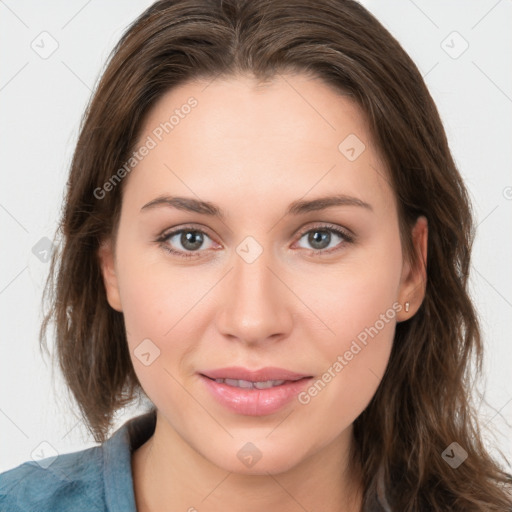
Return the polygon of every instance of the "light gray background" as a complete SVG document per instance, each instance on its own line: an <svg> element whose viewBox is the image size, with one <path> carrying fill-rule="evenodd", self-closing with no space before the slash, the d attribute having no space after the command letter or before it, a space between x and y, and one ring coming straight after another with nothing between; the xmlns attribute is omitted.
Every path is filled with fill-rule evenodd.
<svg viewBox="0 0 512 512"><path fill-rule="evenodd" d="M0 355L0 472L32 458L68 452L96 445L65 398L63 380L40 356L37 338L41 318L40 303L43 284L49 265L34 255L31 249L44 237L53 238L59 215L69 166L81 116L109 52L129 23L152 2L148 0L101 1L97 0L26 1L0 0L0 95L1 121L0 132L2 185L0 195L0 218L2 234L2 263L0 271L1 350ZM362 2L395 36L418 65L441 114L456 162L469 187L479 225L474 251L471 290L480 313L487 352L484 383L486 403L481 406L482 424L486 425L486 439L494 455L500 450L511 458L512 420L512 339L512 214L512 66L512 0L473 0L405 0L387 1L367 0ZM117 415L115 429L142 409L135 406ZM49 57L43 53L50 51L53 39L59 46Z"/></svg>

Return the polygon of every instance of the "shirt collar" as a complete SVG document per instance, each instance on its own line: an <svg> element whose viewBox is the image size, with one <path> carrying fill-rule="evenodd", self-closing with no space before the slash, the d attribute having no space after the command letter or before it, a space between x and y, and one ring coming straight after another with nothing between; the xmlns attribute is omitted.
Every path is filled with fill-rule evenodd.
<svg viewBox="0 0 512 512"><path fill-rule="evenodd" d="M132 452L149 439L154 432L156 424L156 409L152 408L149 412L131 419L124 423L102 446L103 451L105 496L108 512L136 512L134 489L132 474L131 459Z"/></svg>

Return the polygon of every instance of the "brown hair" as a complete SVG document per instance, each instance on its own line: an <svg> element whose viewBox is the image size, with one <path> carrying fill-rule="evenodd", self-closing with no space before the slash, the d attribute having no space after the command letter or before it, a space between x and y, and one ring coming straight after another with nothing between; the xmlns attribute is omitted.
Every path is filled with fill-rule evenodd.
<svg viewBox="0 0 512 512"><path fill-rule="evenodd" d="M381 149L398 202L401 234L408 257L414 262L410 227L421 213L429 223L426 294L419 311L409 320L398 324L388 368L372 401L354 423L353 464L362 469L364 488L364 510L381 509L385 497L393 511L499 511L512 506L509 487L512 480L486 452L470 396L472 381L469 363L476 361L475 375L481 373L482 347L478 319L468 293L467 284L474 228L468 194L450 152L440 116L417 67L391 34L363 6L351 0L162 0L149 7L127 30L114 49L83 119L67 185L67 194L59 230L63 238L62 247L53 254L44 298L51 298L41 329L41 346L45 340L49 321L54 321L58 362L85 422L98 443L105 440L115 412L131 401L140 387L130 359L122 314L112 309L107 302L97 254L101 241L116 234L122 198L122 186L115 187L100 200L94 194L129 158L149 108L172 87L192 79L250 73L263 80L285 72L310 72L341 92L352 95L367 116L376 145ZM455 440L469 455L463 464L453 470L440 455ZM378 498L382 483L388 496Z"/></svg>

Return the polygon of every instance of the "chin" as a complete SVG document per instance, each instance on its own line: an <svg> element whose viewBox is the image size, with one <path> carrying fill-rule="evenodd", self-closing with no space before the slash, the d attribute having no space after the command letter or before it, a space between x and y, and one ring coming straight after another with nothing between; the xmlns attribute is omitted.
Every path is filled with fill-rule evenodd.
<svg viewBox="0 0 512 512"><path fill-rule="evenodd" d="M262 439L261 442L257 441L252 442L248 441L237 441L214 453L207 453L203 452L203 456L209 459L212 463L226 471L242 475L258 475L277 474L286 472L300 464L307 455L298 452L297 448L293 449L289 446L277 446L272 444L269 440ZM226 453L231 453L235 456L226 457Z"/></svg>

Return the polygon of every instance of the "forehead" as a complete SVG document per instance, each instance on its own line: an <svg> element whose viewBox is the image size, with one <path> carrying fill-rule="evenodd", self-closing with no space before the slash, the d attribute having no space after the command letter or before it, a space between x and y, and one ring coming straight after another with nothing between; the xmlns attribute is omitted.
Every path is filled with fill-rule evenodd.
<svg viewBox="0 0 512 512"><path fill-rule="evenodd" d="M162 193L185 192L207 197L222 196L238 200L237 204L267 205L271 202L290 202L307 194L312 196L334 191L355 195L366 201L370 199L385 204L394 200L380 152L371 139L366 117L351 96L341 94L316 77L300 75L278 75L271 81L262 84L252 77L242 76L189 82L174 88L161 97L147 115L136 147L152 146L130 175L127 192L140 203Z"/></svg>

